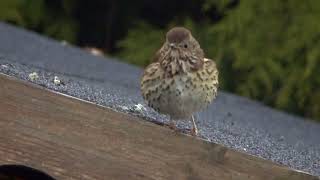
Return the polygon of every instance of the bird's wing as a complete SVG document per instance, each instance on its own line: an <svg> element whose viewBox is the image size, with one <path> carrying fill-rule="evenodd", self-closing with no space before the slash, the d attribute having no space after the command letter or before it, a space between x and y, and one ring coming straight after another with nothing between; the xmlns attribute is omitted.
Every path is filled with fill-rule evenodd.
<svg viewBox="0 0 320 180"><path fill-rule="evenodd" d="M154 56L152 60L152 63L159 62L160 54L161 54L160 51L161 49L157 51Z"/></svg>
<svg viewBox="0 0 320 180"><path fill-rule="evenodd" d="M141 88L142 92L147 92L147 91L157 87L161 85L161 76L163 75L163 71L161 67L160 68L160 63L156 62L154 63L152 63L145 68L144 73L141 80ZM145 95L144 93L143 95Z"/></svg>
<svg viewBox="0 0 320 180"><path fill-rule="evenodd" d="M218 86L219 81L218 78L219 74L216 63L214 63L216 62L210 59L204 58L204 68L207 74L212 77L212 83L216 86Z"/></svg>

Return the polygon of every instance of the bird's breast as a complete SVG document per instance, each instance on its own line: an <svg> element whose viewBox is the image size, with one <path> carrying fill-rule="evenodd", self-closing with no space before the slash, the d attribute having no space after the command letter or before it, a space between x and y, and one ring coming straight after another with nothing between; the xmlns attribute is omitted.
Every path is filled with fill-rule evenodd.
<svg viewBox="0 0 320 180"><path fill-rule="evenodd" d="M201 110L204 108L216 97L217 91L218 80L217 79L217 72L213 70L212 72L210 68L213 65L207 64L208 66L207 68L203 68L197 71L191 71L184 73L176 74L172 76L165 76L165 72L159 71L156 76L143 81L142 86L142 90L144 98L151 107L157 111L161 113L170 115L174 119L186 119L190 117L193 113Z"/></svg>

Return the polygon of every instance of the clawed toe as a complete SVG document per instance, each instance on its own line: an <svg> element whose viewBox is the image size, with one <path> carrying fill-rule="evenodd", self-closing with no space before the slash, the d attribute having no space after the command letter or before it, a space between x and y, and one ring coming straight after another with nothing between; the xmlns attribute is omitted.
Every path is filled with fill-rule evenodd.
<svg viewBox="0 0 320 180"><path fill-rule="evenodd" d="M170 122L169 124L169 128L175 131L176 132L178 132L178 128L177 128L175 123L174 122Z"/></svg>
<svg viewBox="0 0 320 180"><path fill-rule="evenodd" d="M198 135L198 131L197 128L192 128L191 131L191 135L193 136L197 136Z"/></svg>

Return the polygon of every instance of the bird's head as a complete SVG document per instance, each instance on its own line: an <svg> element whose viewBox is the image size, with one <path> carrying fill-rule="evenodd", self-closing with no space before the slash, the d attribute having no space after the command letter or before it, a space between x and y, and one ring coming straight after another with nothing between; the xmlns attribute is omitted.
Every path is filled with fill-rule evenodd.
<svg viewBox="0 0 320 180"><path fill-rule="evenodd" d="M191 33L188 29L181 27L175 27L168 31L166 35L166 42L169 46L170 48L175 50L176 49L185 50L190 48L191 38L192 37Z"/></svg>
<svg viewBox="0 0 320 180"><path fill-rule="evenodd" d="M168 65L169 64L173 63L178 65L182 67L178 69L197 69L201 67L203 63L204 55L204 54L199 44L193 36L189 30L183 27L175 27L173 28L167 32L166 36L166 40L161 50L162 51L160 59L163 65L163 67Z"/></svg>

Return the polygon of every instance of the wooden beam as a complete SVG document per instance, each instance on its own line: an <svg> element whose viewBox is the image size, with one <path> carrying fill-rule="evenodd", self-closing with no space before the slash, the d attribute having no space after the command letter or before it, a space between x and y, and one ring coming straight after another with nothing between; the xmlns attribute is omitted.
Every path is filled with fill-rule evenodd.
<svg viewBox="0 0 320 180"><path fill-rule="evenodd" d="M89 103L65 96L35 85L0 74L0 164L16 164L28 166L42 171L58 179L188 179L192 180L205 179L233 179L242 180L246 179L263 180L267 179L314 180L319 178L287 168L266 160L229 149L220 145L208 142L184 135L175 133L167 128L142 120L136 117L121 113Z"/></svg>

